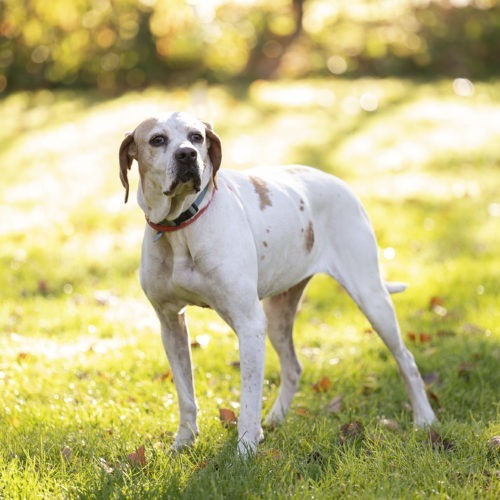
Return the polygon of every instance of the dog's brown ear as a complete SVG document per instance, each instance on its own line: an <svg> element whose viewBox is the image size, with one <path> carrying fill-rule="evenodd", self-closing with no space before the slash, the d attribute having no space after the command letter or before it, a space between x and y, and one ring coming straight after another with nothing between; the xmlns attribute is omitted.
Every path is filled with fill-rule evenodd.
<svg viewBox="0 0 500 500"><path fill-rule="evenodd" d="M217 186L216 179L216 174L220 167L222 159L222 154L221 141L217 134L213 130L212 126L208 123L204 122L206 130L206 135L210 142L208 153L211 161L212 167L212 175L215 186Z"/></svg>
<svg viewBox="0 0 500 500"><path fill-rule="evenodd" d="M119 151L120 177L122 184L126 191L125 194L125 204L128 200L129 191L128 171L131 167L133 160L136 159L136 150L133 133L127 133L124 139L121 144Z"/></svg>

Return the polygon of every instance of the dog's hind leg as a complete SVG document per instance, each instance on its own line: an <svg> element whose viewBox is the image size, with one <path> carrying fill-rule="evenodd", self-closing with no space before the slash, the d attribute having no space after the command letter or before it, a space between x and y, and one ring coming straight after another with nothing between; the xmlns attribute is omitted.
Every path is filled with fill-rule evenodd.
<svg viewBox="0 0 500 500"><path fill-rule="evenodd" d="M269 338L279 357L281 372L281 381L278 396L270 412L265 419L265 425L275 425L282 422L290 406L297 388L302 370L300 363L297 358L293 342L293 326L298 306L304 290L310 278L307 278L287 291L275 296L266 298L262 303L267 317Z"/></svg>
<svg viewBox="0 0 500 500"><path fill-rule="evenodd" d="M387 289L380 276L377 254L377 246L370 224L366 218L358 219L349 225L347 230L337 233L337 239L341 241L340 245L333 242L332 249L330 274L341 283L368 319L375 330L390 350L396 361L405 384L408 395L412 405L415 425L422 426L431 424L435 419L434 413L429 403L421 376L412 355L405 346L402 340L393 305Z"/></svg>

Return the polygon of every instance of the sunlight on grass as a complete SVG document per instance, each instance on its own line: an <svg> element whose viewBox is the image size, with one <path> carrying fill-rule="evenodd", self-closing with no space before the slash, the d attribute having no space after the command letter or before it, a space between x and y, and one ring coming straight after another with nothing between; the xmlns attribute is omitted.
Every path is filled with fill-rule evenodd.
<svg viewBox="0 0 500 500"><path fill-rule="evenodd" d="M4 431L0 448L0 495L81 497L153 497L245 495L244 481L254 484L256 497L302 497L305 491L318 496L355 494L371 497L411 496L418 489L422 496L497 497L498 456L487 447L488 439L500 433L498 397L499 375L499 191L500 87L495 83L444 81L429 85L400 80L363 80L350 81L256 82L248 90L200 85L181 89L152 89L106 101L92 95L45 92L13 95L0 102L0 109L11 123L0 131L2 246L0 250L0 386L4 403L0 418ZM413 433L404 388L392 358L342 288L322 275L312 280L298 316L295 338L304 373L296 400L283 427L268 431L260 453L250 467L234 462L235 431L220 424L219 408L239 409L238 338L212 311L188 308L202 435L193 450L175 457L166 453L177 424L177 403L154 312L139 289L138 266L144 219L134 199L124 206L116 153L124 133L150 114L187 108L213 123L223 142L223 167L238 168L267 163L308 163L345 178L362 198L374 223L385 278L410 282L410 289L394 298L404 337L423 372L441 421L440 431L455 441L453 453L431 448L424 433ZM278 359L268 344L263 405L268 410L276 397L279 381ZM343 423L362 420L366 434L345 446L338 441ZM136 467L127 460L144 445L146 468ZM339 413L326 410L335 396L343 402ZM379 427L382 417L397 423L397 431ZM138 184L135 166L130 174L133 187ZM325 391L312 389L326 379Z"/></svg>

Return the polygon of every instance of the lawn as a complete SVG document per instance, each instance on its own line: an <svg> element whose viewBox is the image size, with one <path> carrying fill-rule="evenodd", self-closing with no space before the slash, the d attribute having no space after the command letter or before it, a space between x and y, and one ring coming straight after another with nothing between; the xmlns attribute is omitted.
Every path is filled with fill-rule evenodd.
<svg viewBox="0 0 500 500"><path fill-rule="evenodd" d="M0 100L1 225L0 306L0 498L493 498L500 497L500 316L499 312L500 244L500 84L449 80L423 83L401 80L331 80L255 83L248 87L158 88L108 99L89 93L41 92L13 94ZM352 185L368 209L377 233L384 275L390 280L409 282L409 290L394 297L403 335L423 373L430 398L440 420L432 432L413 430L407 399L393 359L340 286L322 276L312 280L297 320L295 338L304 371L300 389L284 425L268 431L256 457L243 462L234 453L237 438L234 424L220 420L220 409L239 412L239 381L237 337L212 311L189 309L201 436L194 447L179 455L168 451L177 425L177 404L171 374L162 348L156 319L138 284L138 263L144 220L133 196L126 206L118 176L117 152L123 133L154 112L187 108L214 124L223 142L223 167L238 169L257 164L307 163L342 177ZM279 383L277 357L268 345L263 408L269 411ZM138 184L136 169L131 173L132 189Z"/></svg>

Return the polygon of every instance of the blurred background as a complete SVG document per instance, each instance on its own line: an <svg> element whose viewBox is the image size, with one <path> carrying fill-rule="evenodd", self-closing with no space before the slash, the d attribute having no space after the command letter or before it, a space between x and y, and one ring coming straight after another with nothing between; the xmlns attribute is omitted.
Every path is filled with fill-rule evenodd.
<svg viewBox="0 0 500 500"><path fill-rule="evenodd" d="M404 339L414 353L441 421L452 429L459 453L425 456L425 462L408 454L408 466L394 470L392 448L386 446L390 470L377 475L362 465L374 463L371 445L352 468L369 483L384 477L384 488L352 490L368 497L402 496L398 483L428 496L468 497L460 488L465 481L471 484L469 498L492 496L499 463L487 469L483 436L499 435L498 400L500 349L500 8L497 0L0 0L0 395L0 497L26 497L27 476L35 496L93 497L106 480L95 466L96 457L119 457L143 443L146 435L168 444L176 426L176 403L154 313L140 289L138 271L145 220L132 195L126 206L118 172L118 150L125 132L156 112L187 110L212 123L222 140L223 169L290 163L309 164L345 179L362 199L375 228L385 278L410 283L407 291L394 297ZM354 419L373 424L383 414L411 429L403 387L383 345L341 287L319 275L310 284L297 322L296 345L305 370L295 405L321 417L326 401L338 393L345 397L339 423ZM211 311L189 308L193 356L205 437L222 445L218 408L238 408L237 338ZM179 486L179 473L151 475L149 467L143 476L129 475L138 496ZM268 347L266 358L265 406L269 407L278 389L278 359ZM274 463L257 474L262 499L280 488ZM308 476L290 467L279 481L292 477L297 497L311 490ZM326 482L323 497L343 495L350 479ZM319 395L310 389L326 376L333 389ZM61 467L61 449L85 459ZM329 424L329 443L338 443L338 426ZM129 174L133 194L139 178L135 164ZM292 412L291 419L304 432L301 416Z"/></svg>
<svg viewBox="0 0 500 500"><path fill-rule="evenodd" d="M191 83L198 79L214 82L248 82L256 79L343 76L403 76L415 78L458 77L474 79L498 76L500 69L500 9L496 0L276 0L56 0L1 0L0 9L0 92L43 88L97 88L102 92L111 93L158 84L166 85Z"/></svg>

